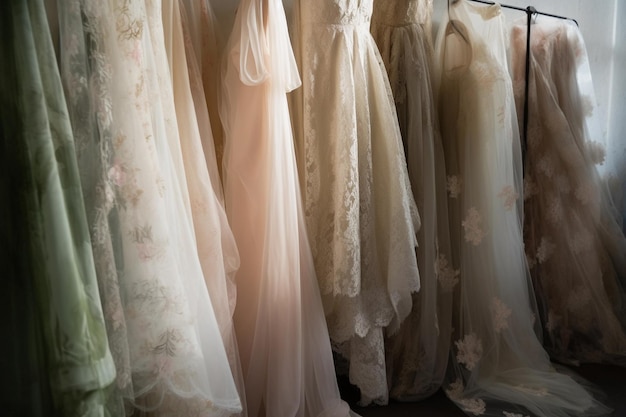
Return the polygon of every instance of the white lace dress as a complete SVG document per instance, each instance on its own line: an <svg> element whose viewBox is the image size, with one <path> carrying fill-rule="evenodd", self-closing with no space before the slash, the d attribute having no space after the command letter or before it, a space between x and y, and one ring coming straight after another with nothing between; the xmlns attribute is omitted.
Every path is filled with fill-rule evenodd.
<svg viewBox="0 0 626 417"><path fill-rule="evenodd" d="M203 201L212 203L202 217L212 226L200 240L217 250L221 248L222 224L218 212L219 201L212 190L207 172L195 164L187 165L189 149L196 149L195 155L201 155L196 137L186 130L194 126L191 119L178 120L178 116L191 115L175 105L172 76L183 82L185 73L170 71L165 39L172 39L174 25L180 30L180 16L172 1L119 0L108 2L86 0L63 3L63 25L74 19L86 19L81 26L73 26L62 41L71 64L91 62L90 73L75 72L70 64L65 85L69 91L87 89L96 110L95 121L100 140L89 143L107 173L101 184L107 205L99 215L107 217L116 232L111 240L114 259L107 259L108 252L98 251L99 261L114 262L115 275L99 275L100 285L107 287L104 310L118 373L116 387L125 402L127 413L165 417L182 415L227 416L240 412L242 408L207 287L205 278L226 280L221 251L210 253L219 260L205 270L200 262L191 206L199 199L190 199L186 168L197 169L198 180L205 178ZM109 230L95 229L94 234L96 242L105 242ZM90 41L88 50L81 48L83 36ZM181 146L181 138L187 154L184 160ZM107 297L115 291L119 293L117 297Z"/></svg>
<svg viewBox="0 0 626 417"><path fill-rule="evenodd" d="M577 27L572 23L542 19L532 25L527 151L525 159L525 237L526 251L540 308L546 346L552 355L562 361L585 362L611 362L626 366L626 294L623 286L626 282L626 238L622 233L615 210L595 166L604 160L604 150L594 139L586 124L593 111L593 91L585 45ZM513 70L520 122L523 116L526 28L526 24L514 26L512 34Z"/></svg>
<svg viewBox="0 0 626 417"><path fill-rule="evenodd" d="M398 123L387 77L375 43L369 31L373 0L326 0L317 2L297 1L294 8L292 39L302 73L302 87L293 98L293 114L301 183L303 187L306 219L330 335L336 349L350 361L350 381L361 389L362 403L386 404L388 397L383 332L386 327L394 333L412 309L412 294L420 288L415 249L419 216L411 193Z"/></svg>
<svg viewBox="0 0 626 417"><path fill-rule="evenodd" d="M241 256L241 265L236 275L238 299L234 317L245 381L248 413L251 417L348 417L351 409L340 399L329 338L304 221L286 93L300 85L281 0L243 0L239 5L235 22L224 56L223 93L220 113L225 130L224 167L223 171L226 209Z"/></svg>
<svg viewBox="0 0 626 417"><path fill-rule="evenodd" d="M460 268L460 278L456 296L453 339L446 391L449 397L469 415L591 416L606 412L581 385L571 377L555 371L535 332L537 321L532 285L523 247L521 194L522 188L521 149L511 81L507 66L505 21L499 5L484 6L460 0L451 6L438 32L436 51L439 80L439 110L448 174L458 186L450 189L450 222L455 268Z"/></svg>
<svg viewBox="0 0 626 417"><path fill-rule="evenodd" d="M452 291L458 281L459 271L451 268L445 162L433 96L431 73L434 52L429 31L432 12L432 0L374 0L371 32L378 46L391 83L406 155L409 177L422 222L418 235L417 256L422 289L413 296L413 310L396 334L386 339L387 366L391 397L400 400L420 400L438 391L444 377L450 344Z"/></svg>

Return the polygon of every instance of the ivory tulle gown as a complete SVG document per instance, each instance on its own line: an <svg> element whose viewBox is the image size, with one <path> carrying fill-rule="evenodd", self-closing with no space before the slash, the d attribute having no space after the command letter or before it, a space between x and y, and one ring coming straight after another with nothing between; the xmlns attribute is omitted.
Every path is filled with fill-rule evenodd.
<svg viewBox="0 0 626 417"><path fill-rule="evenodd" d="M292 95L292 114L306 219L321 293L333 347L349 362L349 380L360 388L362 404L387 404L388 390L385 360L384 333L395 333L412 309L412 294L419 290L420 283L415 250L420 220L410 186L394 102L384 66L369 30L373 6L373 0L325 0L321 1L295 1L293 13L293 42L304 85Z"/></svg>
<svg viewBox="0 0 626 417"><path fill-rule="evenodd" d="M460 269L453 322L453 338L446 390L448 396L470 415L590 416L608 414L608 410L598 403L591 394L571 377L555 370L536 333L538 320L530 275L524 252L522 229L522 182L521 149L512 85L507 65L507 46L504 16L499 5L484 6L460 0L450 6L438 33L436 52L439 80L439 109L448 176L455 180L449 183L450 223L455 268Z"/></svg>
<svg viewBox="0 0 626 417"><path fill-rule="evenodd" d="M113 263L117 276L99 275L100 285L119 293L120 303L109 303L103 299L111 346L126 346L125 356L119 356L116 387L125 404L126 412L156 416L193 415L228 416L241 411L241 404L205 279L225 280L224 262L229 260L221 251L225 215L219 216L219 201L212 189L200 148L189 90L184 81L188 70L180 71L180 65L186 65L185 56L167 54L166 43L180 38L180 16L171 0L157 1L120 0L112 2L87 1L62 2L62 54L67 54L65 81L70 97L83 99L94 104L95 114L80 112L82 101L71 102L78 117L73 121L76 132L96 135L97 140L81 136L84 147L101 166L93 165L106 173L103 183L106 207L114 210L96 213L106 218L112 230L113 259L100 259ZM85 162L82 175L102 175ZM82 20L82 24L65 29L64 23ZM106 235L107 231L96 228L96 239ZM127 327L124 333L117 331L122 323ZM211 258L207 265L207 248ZM192 160L190 153L200 158Z"/></svg>
<svg viewBox="0 0 626 417"><path fill-rule="evenodd" d="M333 363L332 353L303 216L291 127L286 94L301 84L291 47L282 2L278 0L241 0L235 22L224 56L223 93L220 113L225 130L224 164L223 169L226 210L239 249L241 264L236 276L238 298L234 318L244 376L249 416L286 417L310 417L321 416L346 417L351 414L348 405L340 399Z"/></svg>
<svg viewBox="0 0 626 417"><path fill-rule="evenodd" d="M413 296L413 309L396 334L387 337L385 343L390 396L399 400L419 400L434 394L442 384L448 360L451 332L452 292L460 272L451 267L445 164L437 114L435 108L431 75L434 53L430 32L432 9L432 0L374 0L371 32L378 46L390 80L402 135L411 187L422 221L422 226L418 233L417 259L421 281L421 290Z"/></svg>
<svg viewBox="0 0 626 417"><path fill-rule="evenodd" d="M595 166L604 159L603 150L587 126L593 112L593 88L585 46L579 30L573 23L542 18L533 23L531 30L531 55L528 105L527 150L525 158L525 243L545 337L544 343L552 356L564 362L608 362L626 366L626 239L617 220L617 214ZM519 119L523 123L526 35L526 24L517 24L512 30L513 72Z"/></svg>

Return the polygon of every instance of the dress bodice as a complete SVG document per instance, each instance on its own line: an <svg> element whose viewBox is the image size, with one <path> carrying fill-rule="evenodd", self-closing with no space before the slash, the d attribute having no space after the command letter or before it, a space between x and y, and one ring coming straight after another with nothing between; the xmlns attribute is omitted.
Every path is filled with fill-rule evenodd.
<svg viewBox="0 0 626 417"><path fill-rule="evenodd" d="M390 26L402 26L417 23L421 24L426 22L430 19L430 15L432 10L432 0L374 0L374 4L372 20L378 23Z"/></svg>
<svg viewBox="0 0 626 417"><path fill-rule="evenodd" d="M320 1L305 1L301 2L303 23L326 25L353 26L369 25L373 9L373 0L322 0Z"/></svg>

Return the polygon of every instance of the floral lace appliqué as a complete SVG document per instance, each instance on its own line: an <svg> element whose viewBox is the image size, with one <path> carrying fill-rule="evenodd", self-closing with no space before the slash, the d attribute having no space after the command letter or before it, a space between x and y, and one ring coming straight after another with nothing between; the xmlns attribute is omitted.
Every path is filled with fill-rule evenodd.
<svg viewBox="0 0 626 417"><path fill-rule="evenodd" d="M558 224L563 218L564 211L562 203L560 199L556 198L551 198L548 204L547 211L547 219L554 224Z"/></svg>
<svg viewBox="0 0 626 417"><path fill-rule="evenodd" d="M144 262L161 257L165 252L164 246L153 240L152 227L147 224L143 226L137 226L130 232L132 241L135 245L138 253L139 259Z"/></svg>
<svg viewBox="0 0 626 417"><path fill-rule="evenodd" d="M461 340L455 341L455 344L458 350L456 357L458 362L465 365L468 370L473 370L482 357L483 351L482 343L475 333L470 333Z"/></svg>
<svg viewBox="0 0 626 417"><path fill-rule="evenodd" d="M606 151L603 145L596 141L588 141L586 145L588 153L592 162L597 165L603 165L605 161L606 155Z"/></svg>
<svg viewBox="0 0 626 417"><path fill-rule="evenodd" d="M540 159L537 165L538 170L543 173L543 174L549 178L551 178L554 174L555 169L553 159L549 156L544 156L544 157Z"/></svg>
<svg viewBox="0 0 626 417"><path fill-rule="evenodd" d="M455 382L451 383L449 387L446 391L447 395L452 399L456 400L461 398L463 393L464 387L462 380L459 377Z"/></svg>
<svg viewBox="0 0 626 417"><path fill-rule="evenodd" d="M575 194L576 198L583 204L587 204L591 201L594 191L594 186L591 184L586 183L581 185L576 189Z"/></svg>
<svg viewBox="0 0 626 417"><path fill-rule="evenodd" d="M501 192L497 196L503 200L503 204L506 210L511 210L519 196L519 194L515 191L514 187L509 185L502 188Z"/></svg>
<svg viewBox="0 0 626 417"><path fill-rule="evenodd" d="M538 262L541 264L543 263L553 254L556 247L548 238L542 237L538 248L536 257Z"/></svg>
<svg viewBox="0 0 626 417"><path fill-rule="evenodd" d="M449 195L449 197L454 199L458 198L461 192L461 188L462 182L461 178L457 176L448 176L447 179L447 188Z"/></svg>
<svg viewBox="0 0 626 417"><path fill-rule="evenodd" d="M499 298L495 297L492 300L490 308L492 314L492 318L494 326L495 332L499 333L503 330L509 328L508 320L512 313L511 309L506 306Z"/></svg>
<svg viewBox="0 0 626 417"><path fill-rule="evenodd" d="M443 291L447 293L451 292L457 284L459 280L460 270L455 270L449 263L447 258L441 253L435 261L435 272L437 276L439 282Z"/></svg>
<svg viewBox="0 0 626 417"><path fill-rule="evenodd" d="M486 405L483 399L477 398L473 399L463 399L459 400L459 404L460 403L464 411L470 413L474 415L481 415L485 413L486 409Z"/></svg>
<svg viewBox="0 0 626 417"><path fill-rule="evenodd" d="M465 240L471 243L475 246L479 245L482 241L486 234L481 228L482 222L482 218L480 214L476 208L473 207L469 209L465 219L462 223L465 233Z"/></svg>

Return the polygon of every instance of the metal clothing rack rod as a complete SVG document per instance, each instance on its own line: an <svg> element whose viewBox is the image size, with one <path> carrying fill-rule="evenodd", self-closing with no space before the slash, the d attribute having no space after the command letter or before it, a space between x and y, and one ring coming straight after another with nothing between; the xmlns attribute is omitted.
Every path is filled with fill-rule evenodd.
<svg viewBox="0 0 626 417"><path fill-rule="evenodd" d="M578 27L578 22L574 19L567 17L537 11L532 5L525 8L499 3L498 4L502 7L525 12L527 16L527 31L525 65L525 89L524 96L523 119L522 155L522 166L525 166L524 162L525 160L527 141L528 119L528 97L530 65L530 45L531 31L532 15L539 15L566 20L572 20ZM495 2L486 0L469 0L471 1L491 5L497 4Z"/></svg>
<svg viewBox="0 0 626 417"><path fill-rule="evenodd" d="M534 7L530 6L525 8L499 3L498 4L502 7L514 10L523 11L527 13L532 12L532 14L542 15L544 16L573 21L578 27L578 23L575 19L563 16L548 13L537 11ZM483 0L469 0L471 1L490 5L497 4L493 1Z"/></svg>

